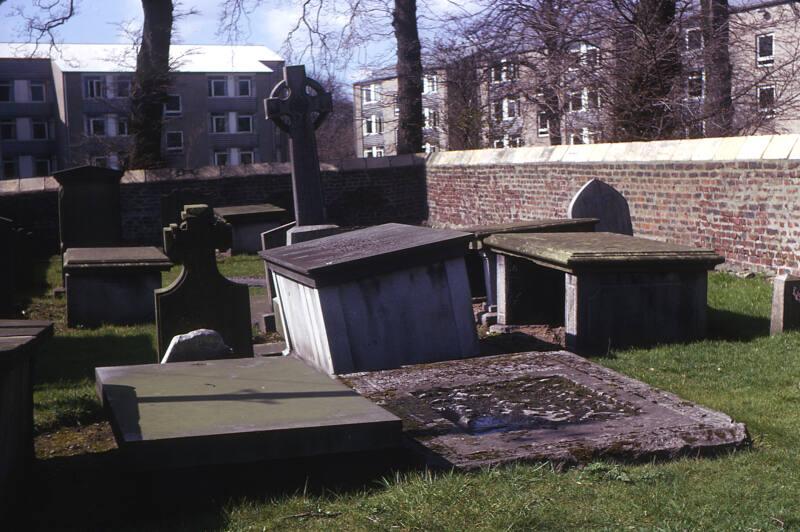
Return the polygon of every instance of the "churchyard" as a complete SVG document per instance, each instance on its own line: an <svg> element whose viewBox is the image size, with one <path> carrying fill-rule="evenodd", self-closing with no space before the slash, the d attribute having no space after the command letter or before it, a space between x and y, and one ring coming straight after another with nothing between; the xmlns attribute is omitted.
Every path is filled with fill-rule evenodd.
<svg viewBox="0 0 800 532"><path fill-rule="evenodd" d="M562 218L485 223L461 229L394 223L342 226L328 218L313 133L330 110L330 95L294 65L266 102L267 116L291 137L294 224L286 224L287 209L267 204L212 205L162 196L163 247L122 245L121 173L88 167L57 172L60 255L28 264L32 282L13 287L16 306L28 320L0 321L4 397L0 417L8 437L0 448L4 509L29 529L321 529L742 528L759 530L800 527L800 478L796 475L800 333L793 332L800 296L793 277L766 278L711 271L726 259L712 249L638 236L625 196L597 178L578 189ZM258 235L259 256L238 254Z"/></svg>

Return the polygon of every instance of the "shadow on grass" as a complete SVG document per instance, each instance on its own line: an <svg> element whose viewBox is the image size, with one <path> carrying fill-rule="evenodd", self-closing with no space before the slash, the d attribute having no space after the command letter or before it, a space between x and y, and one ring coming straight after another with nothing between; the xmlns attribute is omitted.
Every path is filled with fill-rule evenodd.
<svg viewBox="0 0 800 532"><path fill-rule="evenodd" d="M43 530L64 529L97 530L109 529L154 530L207 530L226 529L229 523L228 508L232 502L262 502L266 499L302 494L313 495L359 493L380 487L380 480L400 472L421 469L422 465L409 451L398 449L310 458L151 472L130 471L126 467L123 454L118 450L36 461L32 481L33 489L30 507L24 509L25 529ZM285 528L294 528L305 516L288 515L284 517Z"/></svg>
<svg viewBox="0 0 800 532"><path fill-rule="evenodd" d="M769 335L770 321L769 319L762 317L747 315L720 309L708 307L708 338L713 340L746 341Z"/></svg>
<svg viewBox="0 0 800 532"><path fill-rule="evenodd" d="M109 333L95 336L86 335L78 336L69 336L57 335L44 345L36 359L35 383L39 385L86 379L94 380L94 367L152 363L158 361L153 336L144 333L125 335Z"/></svg>

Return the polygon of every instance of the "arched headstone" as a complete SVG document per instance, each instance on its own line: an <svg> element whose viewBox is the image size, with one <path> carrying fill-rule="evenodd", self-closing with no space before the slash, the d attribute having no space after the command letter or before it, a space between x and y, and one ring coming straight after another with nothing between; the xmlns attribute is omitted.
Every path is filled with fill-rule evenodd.
<svg viewBox="0 0 800 532"><path fill-rule="evenodd" d="M606 183L597 179L592 179L584 185L572 199L568 208L567 216L571 218L595 218L599 220L594 231L617 233L632 236L633 230L628 203L619 191Z"/></svg>

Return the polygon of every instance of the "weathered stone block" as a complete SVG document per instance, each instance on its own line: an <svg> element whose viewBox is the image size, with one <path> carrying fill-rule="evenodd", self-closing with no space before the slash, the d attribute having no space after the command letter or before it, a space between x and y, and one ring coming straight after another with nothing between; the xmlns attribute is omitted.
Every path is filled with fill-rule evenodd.
<svg viewBox="0 0 800 532"><path fill-rule="evenodd" d="M785 331L800 329L800 277L789 275L780 275L775 277L773 284L773 294L771 315L770 332L772 335L779 334Z"/></svg>

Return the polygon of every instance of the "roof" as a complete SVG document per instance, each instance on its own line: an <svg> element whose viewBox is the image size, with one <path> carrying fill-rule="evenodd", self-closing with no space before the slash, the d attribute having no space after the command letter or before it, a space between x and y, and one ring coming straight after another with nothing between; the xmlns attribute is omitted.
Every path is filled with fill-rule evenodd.
<svg viewBox="0 0 800 532"><path fill-rule="evenodd" d="M135 68L137 48L130 44L60 44L52 48L47 45L35 45L31 43L0 43L0 58L51 58L62 71L71 72L133 72ZM265 46L253 45L186 45L172 44L170 48L170 57L176 71L204 73L213 72L273 72L263 61L284 61L281 57Z"/></svg>

